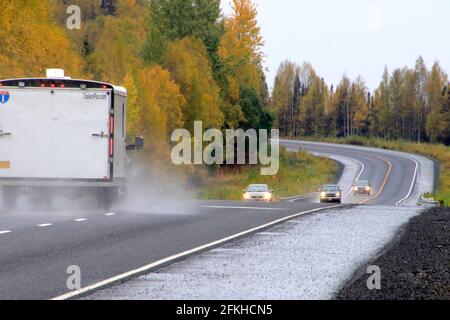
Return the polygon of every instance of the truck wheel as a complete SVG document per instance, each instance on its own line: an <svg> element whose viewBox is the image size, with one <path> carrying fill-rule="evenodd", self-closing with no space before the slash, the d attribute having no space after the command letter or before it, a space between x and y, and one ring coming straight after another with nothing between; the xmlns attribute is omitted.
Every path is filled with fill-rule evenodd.
<svg viewBox="0 0 450 320"><path fill-rule="evenodd" d="M11 187L12 188L4 188L3 193L4 210L15 210L17 206L17 200L18 196L17 191L15 188Z"/></svg>

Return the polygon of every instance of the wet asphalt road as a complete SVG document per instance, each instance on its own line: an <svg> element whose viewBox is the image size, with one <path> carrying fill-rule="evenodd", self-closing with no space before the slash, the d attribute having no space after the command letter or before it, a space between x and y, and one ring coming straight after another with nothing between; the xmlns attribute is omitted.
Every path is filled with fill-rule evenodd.
<svg viewBox="0 0 450 320"><path fill-rule="evenodd" d="M50 299L68 292L66 282L69 275L65 272L69 266L74 265L81 267L83 287L185 251L291 215L313 209L330 206L326 204L319 204L317 199L307 199L299 202L287 202L271 204L215 201L163 202L140 212L115 211L111 212L36 212L0 213L0 299ZM300 148L311 151L345 156L358 160L364 167L360 179L369 180L379 195L366 203L377 205L395 205L410 193L415 171L415 164L412 160L398 156L345 148L344 146L329 146L293 143L286 143L292 148ZM345 201L351 203L359 203L368 199L350 196Z"/></svg>

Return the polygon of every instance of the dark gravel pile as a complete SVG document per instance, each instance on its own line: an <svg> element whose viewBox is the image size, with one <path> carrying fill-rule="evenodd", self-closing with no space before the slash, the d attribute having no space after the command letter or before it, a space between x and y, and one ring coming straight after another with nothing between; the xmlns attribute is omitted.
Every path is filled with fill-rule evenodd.
<svg viewBox="0 0 450 320"><path fill-rule="evenodd" d="M402 237L388 249L386 253L361 269L352 281L345 286L337 295L337 299L356 300L419 300L423 299L430 300L450 300L450 209L435 208L411 220L407 226ZM369 290L366 283L370 275L366 273L368 265L375 265L381 267L381 290Z"/></svg>

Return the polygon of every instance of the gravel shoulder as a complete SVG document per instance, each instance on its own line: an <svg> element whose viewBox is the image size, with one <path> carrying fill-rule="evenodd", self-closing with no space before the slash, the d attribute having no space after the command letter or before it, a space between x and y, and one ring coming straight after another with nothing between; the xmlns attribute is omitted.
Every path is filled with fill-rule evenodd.
<svg viewBox="0 0 450 320"><path fill-rule="evenodd" d="M353 280L343 287L337 295L337 299L368 300L450 300L450 209L440 208L434 208L412 219L405 228L403 236L376 260L365 265L358 271ZM365 272L370 264L381 268L381 290L368 290L366 284L368 276Z"/></svg>
<svg viewBox="0 0 450 320"><path fill-rule="evenodd" d="M333 299L343 284L351 278L357 268L378 254L398 233L399 228L421 212L419 208L359 206L351 208L330 210L322 213L302 217L266 231L188 259L122 284L99 291L84 299L167 300L246 300L272 300Z"/></svg>

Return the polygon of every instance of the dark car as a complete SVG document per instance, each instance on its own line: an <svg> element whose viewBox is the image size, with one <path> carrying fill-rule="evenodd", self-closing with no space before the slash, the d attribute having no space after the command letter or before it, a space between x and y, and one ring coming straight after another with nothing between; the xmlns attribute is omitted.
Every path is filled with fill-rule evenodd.
<svg viewBox="0 0 450 320"><path fill-rule="evenodd" d="M330 202L334 202L341 203L342 201L342 192L341 188L337 185L324 185L320 190L319 188L320 196L320 202L323 203Z"/></svg>
<svg viewBox="0 0 450 320"><path fill-rule="evenodd" d="M370 196L372 191L372 188L369 182L364 180L356 182L353 186L352 189L352 191L354 196L359 195L366 195Z"/></svg>

